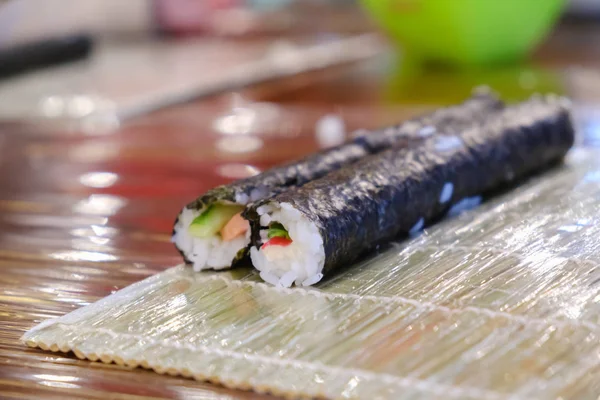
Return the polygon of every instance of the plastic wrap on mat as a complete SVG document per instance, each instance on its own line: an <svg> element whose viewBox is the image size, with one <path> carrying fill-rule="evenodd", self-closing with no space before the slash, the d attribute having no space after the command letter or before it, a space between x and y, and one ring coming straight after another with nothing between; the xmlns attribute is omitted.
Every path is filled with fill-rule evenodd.
<svg viewBox="0 0 600 400"><path fill-rule="evenodd" d="M561 398L568 399L595 398L600 390L600 311L600 271L598 264L600 225L600 153L577 150L569 155L565 164L477 207L436 224L419 236L389 246L311 288L282 289L263 284L254 272L244 269L218 273L196 273L182 266L170 269L58 319L41 324L22 338L29 345L57 351L73 350L78 357L150 368L160 372L219 382L228 386L297 396L337 398L396 399L400 398L503 399Z"/></svg>

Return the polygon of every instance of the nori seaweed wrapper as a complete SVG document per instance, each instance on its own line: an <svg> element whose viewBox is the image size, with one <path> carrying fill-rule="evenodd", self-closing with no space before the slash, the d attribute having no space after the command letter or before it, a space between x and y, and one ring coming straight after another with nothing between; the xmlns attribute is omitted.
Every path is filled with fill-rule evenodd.
<svg viewBox="0 0 600 400"><path fill-rule="evenodd" d="M504 108L504 103L484 87L475 91L473 96L461 104L437 109L431 113L425 114L397 125L372 132L365 132L354 139L355 143L359 143L371 153L376 153L391 147L397 147L425 139L438 134L458 134L463 129L474 122L483 120L491 114Z"/></svg>
<svg viewBox="0 0 600 400"><path fill-rule="evenodd" d="M432 113L421 116L391 128L374 131L338 146L309 155L299 160L269 169L257 175L213 188L186 206L187 209L200 210L215 202L226 202L246 204L272 197L292 187L298 187L391 146L406 147L427 137L421 134L422 129L435 127L436 133L450 133L468 126L475 120L479 120L503 107L503 103L492 93L487 91L477 93L459 105L439 109ZM251 214L243 213L244 218L249 219L252 228L259 223ZM240 261L246 253L245 249L236 256L236 262ZM179 217L178 216L174 223L173 236ZM181 251L184 261L189 262ZM253 235L258 234L258 230L253 230Z"/></svg>
<svg viewBox="0 0 600 400"><path fill-rule="evenodd" d="M249 202L258 200L275 195L290 186L299 186L324 175L343 166L363 158L369 154L365 148L359 144L353 143L348 143L310 155L302 159L273 168L257 175L213 188L185 207L192 209L201 209L206 205L217 201L236 202L239 195L247 196Z"/></svg>
<svg viewBox="0 0 600 400"><path fill-rule="evenodd" d="M256 213L256 207L266 203L290 203L317 226L324 241L325 258L324 273L351 262L380 243L407 233L422 219L426 223L443 216L454 202L501 187L562 159L574 142L574 131L568 110L556 98L533 98L529 101L508 108L492 116L483 123L478 123L454 137L434 136L411 148L394 148L366 158L354 164L300 187L291 189L267 201L257 203L250 212ZM447 183L452 185L453 191L448 194ZM445 201L441 201L441 196L449 197Z"/></svg>

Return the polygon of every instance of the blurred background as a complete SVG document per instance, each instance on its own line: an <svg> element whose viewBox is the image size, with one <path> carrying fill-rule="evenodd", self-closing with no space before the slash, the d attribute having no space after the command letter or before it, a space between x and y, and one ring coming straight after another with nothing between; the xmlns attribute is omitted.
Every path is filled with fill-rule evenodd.
<svg viewBox="0 0 600 400"><path fill-rule="evenodd" d="M561 91L561 83L549 68L558 64L574 67L596 55L595 47L578 42L596 38L596 24L600 16L600 3L593 0L507 0L503 1L455 0L302 0L90 0L85 2L74 0L4 0L0 5L0 119L5 120L81 120L86 117L86 126L101 124L103 129L128 118L211 94L237 89L255 83L368 58L379 57L377 76L382 77L381 95L396 103L435 104L458 101L478 84L489 84L510 98L519 98L533 89Z"/></svg>

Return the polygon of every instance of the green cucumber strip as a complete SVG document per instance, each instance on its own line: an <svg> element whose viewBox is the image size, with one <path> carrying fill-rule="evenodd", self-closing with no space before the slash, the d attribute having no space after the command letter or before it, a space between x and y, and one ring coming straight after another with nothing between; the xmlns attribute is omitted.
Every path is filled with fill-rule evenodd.
<svg viewBox="0 0 600 400"><path fill-rule="evenodd" d="M274 237L280 237L288 239L290 239L290 237L287 231L283 226L282 224L276 222L270 224L268 229L267 236L270 239Z"/></svg>
<svg viewBox="0 0 600 400"><path fill-rule="evenodd" d="M204 212L193 220L188 229L188 232L193 236L199 238L208 238L217 235L222 228L226 225L233 216L241 212L244 208L243 206L231 204L214 203L207 208Z"/></svg>

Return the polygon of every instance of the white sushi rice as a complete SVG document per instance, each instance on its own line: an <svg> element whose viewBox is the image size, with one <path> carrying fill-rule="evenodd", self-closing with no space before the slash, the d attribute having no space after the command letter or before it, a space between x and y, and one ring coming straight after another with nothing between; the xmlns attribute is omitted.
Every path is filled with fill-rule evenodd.
<svg viewBox="0 0 600 400"><path fill-rule="evenodd" d="M230 241L223 241L220 236L216 235L210 238L197 238L189 234L188 228L194 219L200 215L203 210L198 211L184 208L174 229L175 233L172 240L183 253L189 261L193 263L193 269L196 271L211 269L219 270L231 267L233 261L238 251L247 246L250 242L250 230L246 231L246 235L238 237Z"/></svg>
<svg viewBox="0 0 600 400"><path fill-rule="evenodd" d="M257 208L262 227L266 228L270 222L277 222L283 225L291 238L292 243L286 246L268 246L264 248L251 247L250 251L251 259L255 268L260 271L260 275L263 280L276 286L289 287L293 284L305 286L310 286L320 281L323 276L322 272L325 260L323 240L316 225L307 219L289 203L270 203ZM261 230L261 238L265 239L265 235Z"/></svg>

